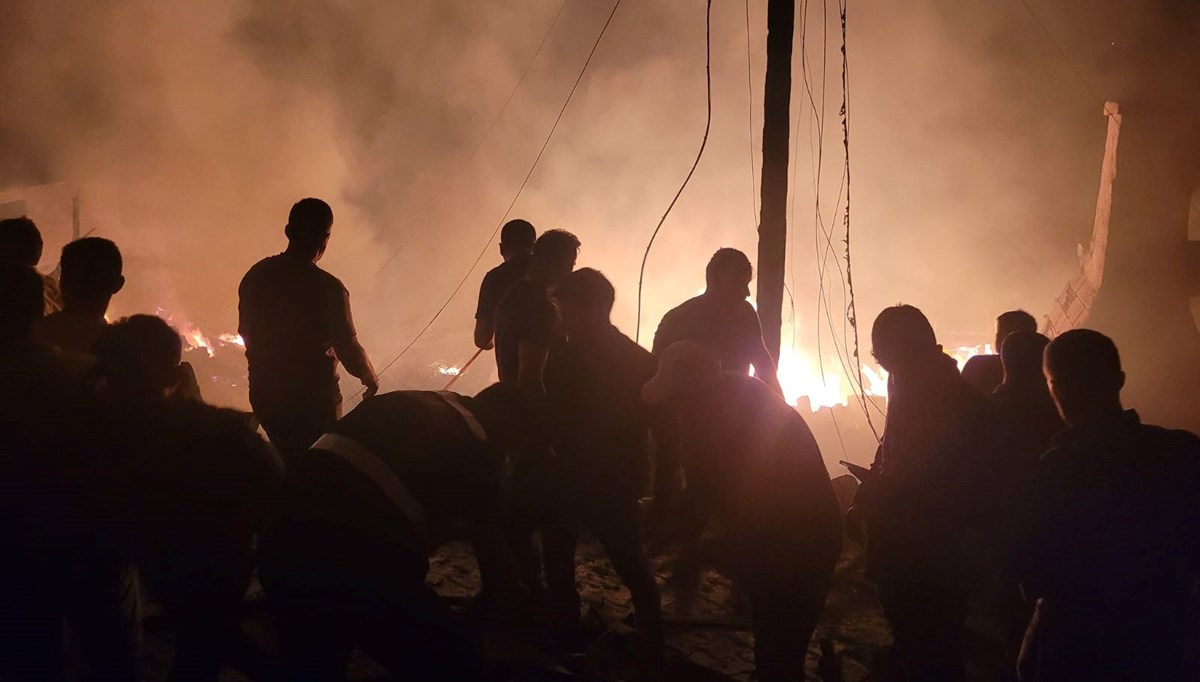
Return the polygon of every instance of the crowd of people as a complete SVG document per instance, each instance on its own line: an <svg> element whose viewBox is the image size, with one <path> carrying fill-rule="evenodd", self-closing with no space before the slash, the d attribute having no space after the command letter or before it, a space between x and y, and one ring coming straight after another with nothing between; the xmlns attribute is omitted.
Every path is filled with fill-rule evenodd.
<svg viewBox="0 0 1200 682"><path fill-rule="evenodd" d="M176 631L171 680L216 680L237 634L246 590L256 575L276 616L280 680L341 680L357 647L401 680L493 680L480 624L492 615L538 623L546 647L570 650L582 616L574 554L581 531L597 538L633 599L640 679L663 679L668 667L659 584L647 555L647 535L674 543L671 585L681 594L694 592L705 564L720 566L749 605L757 680L804 680L807 648L824 610L844 540L867 543L867 571L894 636L892 664L895 680L965 680L963 641L968 599L982 596L1002 625L1013 680L1183 680L1191 597L1200 573L1200 440L1190 433L1145 425L1120 400L1124 376L1116 346L1099 332L1077 329L1047 340L1026 312L1005 313L998 321L997 357L975 359L960 373L921 310L904 304L882 310L871 329L872 352L890 381L886 425L873 467L853 470L862 483L844 516L816 440L801 414L784 400L749 292L753 268L743 252L722 247L707 264L705 292L666 313L648 352L611 324L616 289L599 270L575 267L581 241L571 233L513 220L501 229L501 264L486 275L480 291L473 342L494 352L500 381L474 396L412 389L379 393L379 379L356 334L347 288L318 266L332 235L333 211L311 197L293 205L285 229L287 249L251 267L239 289L240 332L246 344L253 415L207 405L184 362L179 333L149 314L107 321L108 304L124 285L120 249L108 239L84 238L64 247L59 280L37 274L42 239L28 218L0 221L0 365L6 445L0 466L0 531L10 549L0 581L0 679L63 680L70 648L98 680L137 680L144 592L160 602ZM469 540L479 567L482 588L466 609L454 609L426 585L430 553L449 540ZM364 402L343 415L338 364L363 383Z"/></svg>

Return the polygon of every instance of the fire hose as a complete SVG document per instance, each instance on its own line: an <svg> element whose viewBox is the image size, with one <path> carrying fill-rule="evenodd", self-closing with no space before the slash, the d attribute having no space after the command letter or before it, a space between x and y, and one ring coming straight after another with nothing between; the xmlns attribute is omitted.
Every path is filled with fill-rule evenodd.
<svg viewBox="0 0 1200 682"><path fill-rule="evenodd" d="M470 358L447 383L443 390L449 391L455 384L468 370L471 366L481 354L484 349L481 348L476 350L476 351Z"/></svg>

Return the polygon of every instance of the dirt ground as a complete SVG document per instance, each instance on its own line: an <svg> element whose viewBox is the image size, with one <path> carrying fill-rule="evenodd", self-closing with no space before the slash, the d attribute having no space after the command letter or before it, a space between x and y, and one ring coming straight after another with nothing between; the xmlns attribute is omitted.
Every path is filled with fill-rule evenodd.
<svg viewBox="0 0 1200 682"><path fill-rule="evenodd" d="M545 628L531 630L510 624L489 624L486 631L489 656L497 665L496 681L574 680L613 682L631 678L636 669L632 640L636 637L627 624L632 612L630 598L597 543L584 537L578 547L577 580L584 603L588 635L574 653L548 658L544 653ZM668 585L669 552L654 558L662 594L669 652L666 681L753 680L753 644L746 613L727 578L710 569L703 574L699 594L686 606ZM822 618L809 649L808 681L839 682L889 682L886 662L891 636L870 583L863 576L863 547L847 538ZM222 682L273 680L277 652L272 619L261 591L255 585L250 591L243 635L231 665L221 676ZM465 542L446 545L431 558L428 584L441 595L458 604L478 591L479 579L473 556ZM970 621L967 634L968 671L971 682L1007 682L1002 652L995 640L980 633L988 631L987 623ZM145 679L165 680L172 650L170 625L151 609L147 624ZM390 679L368 657L356 652L347 678L351 680L381 680ZM834 482L845 507L852 498L854 484L843 476Z"/></svg>

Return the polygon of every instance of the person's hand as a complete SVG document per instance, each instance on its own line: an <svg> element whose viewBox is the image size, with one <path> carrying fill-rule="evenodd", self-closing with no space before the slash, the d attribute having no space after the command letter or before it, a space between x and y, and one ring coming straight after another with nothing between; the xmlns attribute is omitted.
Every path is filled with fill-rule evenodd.
<svg viewBox="0 0 1200 682"><path fill-rule="evenodd" d="M364 387L363 399L366 400L376 395L379 391L379 383L377 375L372 375L361 380Z"/></svg>
<svg viewBox="0 0 1200 682"><path fill-rule="evenodd" d="M495 344L494 340L489 340L481 349L485 351L489 351L495 349Z"/></svg>

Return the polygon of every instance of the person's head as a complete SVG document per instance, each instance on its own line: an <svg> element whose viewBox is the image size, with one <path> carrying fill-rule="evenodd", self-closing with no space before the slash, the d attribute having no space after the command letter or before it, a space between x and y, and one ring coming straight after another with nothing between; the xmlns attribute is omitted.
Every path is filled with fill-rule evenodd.
<svg viewBox="0 0 1200 682"><path fill-rule="evenodd" d="M537 237L535 228L531 223L523 219L509 220L502 228L501 233L500 252L505 261L518 256L531 254Z"/></svg>
<svg viewBox="0 0 1200 682"><path fill-rule="evenodd" d="M542 234L536 241L533 248L533 258L530 272L531 276L553 288L574 270L581 243L575 235L565 230L551 230Z"/></svg>
<svg viewBox="0 0 1200 682"><path fill-rule="evenodd" d="M657 374L644 385L640 395L646 404L655 405L679 401L686 398L706 395L716 386L721 375L721 364L717 355L702 343L692 340L684 340L670 345L660 356Z"/></svg>
<svg viewBox="0 0 1200 682"><path fill-rule="evenodd" d="M492 440L507 452L519 452L548 446L552 440L552 428L544 407L534 395L514 384L506 383L496 383L486 388L473 398L472 411Z"/></svg>
<svg viewBox="0 0 1200 682"><path fill-rule="evenodd" d="M558 307L568 336L572 338L584 336L595 330L607 327L610 323L610 317L615 299L615 290L609 280L600 272L591 268L582 268L573 272L561 281L555 291Z"/></svg>
<svg viewBox="0 0 1200 682"><path fill-rule="evenodd" d="M1019 332L1037 333L1037 321L1032 315L1023 310L1014 310L1003 313L997 318L996 327L995 350L1000 353L1006 338L1011 334Z"/></svg>
<svg viewBox="0 0 1200 682"><path fill-rule="evenodd" d="M94 308L97 313L103 314L112 296L121 290L125 282L122 272L122 256L116 244L105 238L90 237L71 242L63 248L60 261L61 273L61 288L66 309Z"/></svg>
<svg viewBox="0 0 1200 682"><path fill-rule="evenodd" d="M882 368L893 374L904 374L924 364L928 358L941 354L932 325L919 309L910 305L898 305L884 309L875 320L872 330L872 353Z"/></svg>
<svg viewBox="0 0 1200 682"><path fill-rule="evenodd" d="M178 332L159 317L148 315L134 315L119 320L104 330L94 344L92 351L97 358L108 390L121 401L139 404L161 402L181 381L182 340Z"/></svg>
<svg viewBox="0 0 1200 682"><path fill-rule="evenodd" d="M285 233L289 241L289 250L316 261L322 257L328 245L334 220L331 207L325 202L316 198L305 198L295 203L290 210Z"/></svg>
<svg viewBox="0 0 1200 682"><path fill-rule="evenodd" d="M44 313L44 284L40 275L29 266L0 263L0 343L9 346L29 341L32 336L32 330Z"/></svg>
<svg viewBox="0 0 1200 682"><path fill-rule="evenodd" d="M747 299L750 295L749 285L753 276L753 268L747 256L741 251L731 248L720 248L711 258L706 268L706 294L728 301L741 301Z"/></svg>
<svg viewBox="0 0 1200 682"><path fill-rule="evenodd" d="M43 251L43 242L42 237L35 223L27 217L20 217L0 220L0 262L33 268L40 262Z"/></svg>
<svg viewBox="0 0 1200 682"><path fill-rule="evenodd" d="M1018 385L1045 385L1045 378L1043 372L1043 359L1045 348L1050 343L1047 337L1037 332L1019 331L1011 334L1006 338L1000 350L1000 355L1004 371L1004 383Z"/></svg>
<svg viewBox="0 0 1200 682"><path fill-rule="evenodd" d="M1044 369L1051 393L1064 420L1070 425L1076 425L1112 415L1122 410L1120 394L1126 380L1118 351L1111 339L1095 330L1075 329L1066 332L1052 340L1046 348L1044 358Z"/></svg>

